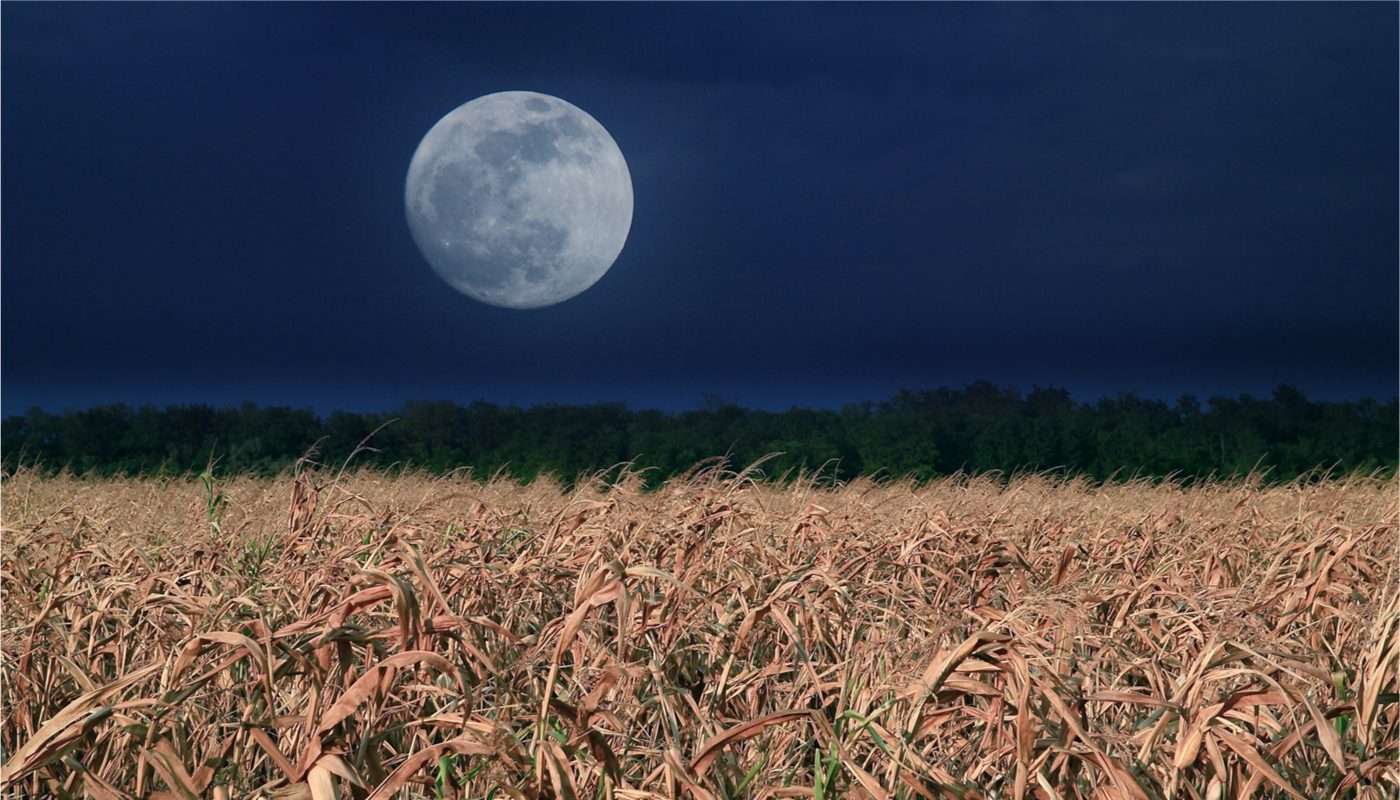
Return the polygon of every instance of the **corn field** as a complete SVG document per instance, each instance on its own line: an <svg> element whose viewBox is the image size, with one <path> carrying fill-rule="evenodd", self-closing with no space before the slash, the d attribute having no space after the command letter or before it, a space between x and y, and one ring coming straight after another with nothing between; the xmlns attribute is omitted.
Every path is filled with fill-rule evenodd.
<svg viewBox="0 0 1400 800"><path fill-rule="evenodd" d="M641 475L624 468L574 484L310 469L275 480L235 477L95 479L16 472L3 481L2 794L18 798L618 798L1211 798L1393 798L1400 741L1400 610L1396 581L1397 484L1361 476L1268 487L1256 479L1194 485L1141 481L1105 485L1045 475L951 478L929 483L761 479L761 473L700 469L645 492Z"/></svg>

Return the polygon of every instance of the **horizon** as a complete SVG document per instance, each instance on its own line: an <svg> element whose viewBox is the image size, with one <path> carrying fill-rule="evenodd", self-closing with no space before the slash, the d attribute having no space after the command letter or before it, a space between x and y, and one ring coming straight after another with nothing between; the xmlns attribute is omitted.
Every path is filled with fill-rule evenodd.
<svg viewBox="0 0 1400 800"><path fill-rule="evenodd" d="M753 412L778 413L795 410L839 411L863 405L877 406L895 399L903 393L963 392L981 385L988 385L998 391L1013 392L1023 400L1038 391L1064 392L1074 404L1084 406L1124 398L1132 398L1175 407L1188 398L1209 409L1212 399L1272 401L1279 391L1297 390L1311 403L1374 403L1382 405L1400 400L1400 391L1389 395L1319 396L1291 384L1279 384L1264 391L1202 394L1185 392L1172 397L1156 396L1128 390L1097 394L1077 394L1064 387L1051 385L1018 386L977 379L960 385L901 387L882 395L857 398L829 404L754 404L737 401L726 395L703 392L689 404L653 405L639 404L622 399L605 399L569 401L545 400L533 401L501 400L484 397L457 398L426 396L408 396L392 404L358 407L343 405L318 406L313 403L260 402L250 399L213 402L201 399L133 402L122 399L92 402L85 405L47 406L36 404L0 408L0 418L22 417L34 409L53 415L84 412L96 408L122 406L132 409L149 408L159 409L204 406L215 409L235 409L248 405L264 409L280 408L311 412L321 418L340 412L359 414L386 414L401 410L412 404L450 403L464 408L478 403L525 410L552 406L567 407L619 406L631 412L659 412L669 415L731 407Z"/></svg>
<svg viewBox="0 0 1400 800"><path fill-rule="evenodd" d="M412 465L442 474L467 466L490 474L502 469L524 482L545 473L564 479L630 462L648 469L649 481L687 472L714 456L733 466L770 461L776 475L819 468L842 480L870 474L913 475L921 479L954 473L1053 468L1106 480L1115 475L1208 475L1264 472L1284 481L1312 474L1394 474L1397 400L1338 403L1312 402L1296 389L1282 386L1270 398L1182 398L1173 404L1125 396L1078 404L1063 390L1045 389L1026 394L981 381L962 388L902 392L889 400L825 410L795 408L779 411L745 409L708 396L706 409L666 413L617 404L516 406L442 401L411 402L387 412L318 412L284 407L108 406L59 414L32 411L0 424L0 452L8 475L24 466L99 475L205 471L216 458L228 474L276 474L312 459L323 464L347 463L359 453L361 466Z"/></svg>

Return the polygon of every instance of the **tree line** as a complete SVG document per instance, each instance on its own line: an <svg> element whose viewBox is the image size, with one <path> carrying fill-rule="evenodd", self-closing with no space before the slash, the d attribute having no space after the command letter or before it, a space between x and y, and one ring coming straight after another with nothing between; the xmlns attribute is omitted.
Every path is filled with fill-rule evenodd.
<svg viewBox="0 0 1400 800"><path fill-rule="evenodd" d="M623 404L504 406L489 403L409 402L389 413L316 412L285 407L181 405L132 407L116 404L54 414L36 408L0 421L0 460L8 473L19 466L100 475L198 473L214 462L221 473L277 474L314 449L314 460L337 468L354 454L353 465L445 472L468 466L479 476L502 471L524 481L548 472L566 480L628 462L645 469L653 484L717 456L738 469L776 452L762 467L771 478L804 471L842 480L869 474L929 478L953 473L1058 469L1100 480L1130 476L1229 477L1264 469L1273 480L1290 480L1318 470L1394 473L1398 459L1397 401L1316 402L1294 387L1281 386L1269 397L1212 397L1203 403L1188 395L1171 403L1124 394L1091 402L1074 401L1065 389L1037 388L1028 394L982 381L959 388L902 391L883 401L849 405L838 410L791 409L783 412L752 410L707 399L706 409L680 412L629 409Z"/></svg>

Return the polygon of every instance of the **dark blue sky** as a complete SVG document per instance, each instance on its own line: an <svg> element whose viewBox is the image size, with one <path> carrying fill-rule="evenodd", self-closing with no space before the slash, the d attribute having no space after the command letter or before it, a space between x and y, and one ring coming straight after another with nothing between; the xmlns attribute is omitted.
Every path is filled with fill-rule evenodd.
<svg viewBox="0 0 1400 800"><path fill-rule="evenodd" d="M754 407L823 406L983 378L1018 387L1061 385L1083 399L1127 390L1154 397L1268 392L1284 382L1326 399L1393 396L1398 376L1397 13L1396 4L694 5L3 4L0 75L3 413L114 402L254 402L332 409L389 409L410 398L532 403L623 401L634 407L695 408L703 392ZM633 228L618 263L591 290L556 307L519 312L478 304L439 281L414 247L402 211L406 166L421 137L444 113L481 94L515 88L546 92L582 107L608 128L627 158L636 194Z"/></svg>

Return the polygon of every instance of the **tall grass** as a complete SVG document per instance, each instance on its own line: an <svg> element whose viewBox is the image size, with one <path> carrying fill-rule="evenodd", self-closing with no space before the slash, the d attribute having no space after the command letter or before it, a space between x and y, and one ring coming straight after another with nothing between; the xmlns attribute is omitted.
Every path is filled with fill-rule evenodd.
<svg viewBox="0 0 1400 800"><path fill-rule="evenodd" d="M17 473L3 483L2 783L6 797L111 798L835 798L1377 798L1393 796L1400 731L1400 616L1396 580L1396 484L1365 477L1268 487L1251 480L1190 486L1143 482L1109 486L1029 474L1011 480L771 485L748 476L703 469L644 493L640 475L623 470L564 490L558 483L312 471L285 478L99 480Z"/></svg>

